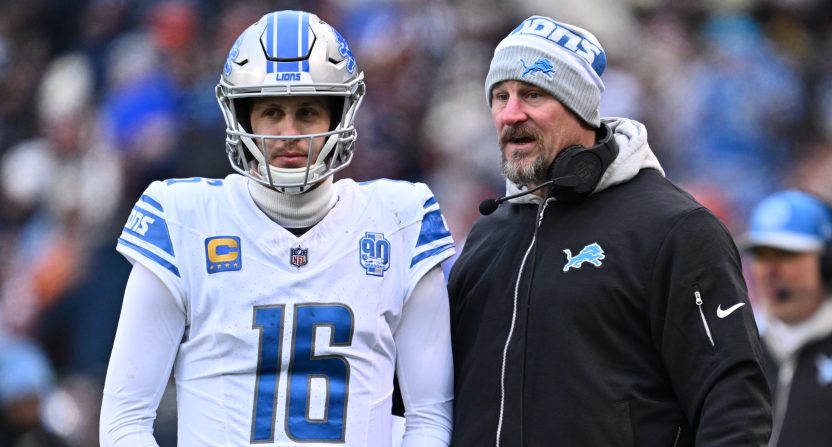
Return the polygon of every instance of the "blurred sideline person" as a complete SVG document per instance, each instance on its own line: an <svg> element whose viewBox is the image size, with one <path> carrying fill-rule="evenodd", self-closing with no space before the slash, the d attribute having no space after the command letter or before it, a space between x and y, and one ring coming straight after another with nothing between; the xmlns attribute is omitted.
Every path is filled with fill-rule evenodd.
<svg viewBox="0 0 832 447"><path fill-rule="evenodd" d="M53 368L46 354L40 346L30 339L7 333L0 327L0 447L62 447L68 444L49 429L44 421L45 408L50 395L55 392L55 380Z"/></svg>
<svg viewBox="0 0 832 447"><path fill-rule="evenodd" d="M447 446L450 439L452 402L452 364L447 293L440 263L454 253L453 242L433 194L425 185L383 180L359 184L346 178L334 183L333 175L351 162L356 136L353 122L366 87L351 50L337 31L314 15L299 11L281 11L267 14L241 34L231 49L216 92L227 124L226 149L235 173L223 179L190 178L153 182L138 200L118 241L118 250L133 263L105 384L100 431L102 446L155 445L151 423L172 368L177 385L178 444L191 446L264 445L306 445L391 446L391 398L395 373L401 388L407 422L402 446Z"/></svg>
<svg viewBox="0 0 832 447"><path fill-rule="evenodd" d="M645 126L628 118L601 119L598 110L607 56L598 40L585 29L536 15L525 20L496 47L484 87L499 139L508 196L481 204L480 211L487 215L475 224L451 273L449 285L455 370L454 447L496 446L765 446L770 437L770 392L761 367L761 347L736 248L726 229L709 211L664 177L663 169L649 147Z"/></svg>
<svg viewBox="0 0 832 447"><path fill-rule="evenodd" d="M832 427L829 417L832 412L832 301L829 296L832 279L832 254L829 249L832 238L832 212L827 204L810 194L796 190L784 190L768 196L755 207L752 213L748 232L743 243L753 254L752 273L754 289L758 294L764 324L762 334L766 357L766 371L773 393L773 427L770 446L832 446Z"/></svg>

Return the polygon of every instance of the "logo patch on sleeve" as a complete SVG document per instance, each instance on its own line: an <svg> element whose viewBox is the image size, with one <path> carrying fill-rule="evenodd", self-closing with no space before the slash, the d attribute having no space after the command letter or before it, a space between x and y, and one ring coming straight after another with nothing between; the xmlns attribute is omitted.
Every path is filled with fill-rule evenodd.
<svg viewBox="0 0 832 447"><path fill-rule="evenodd" d="M217 236L205 238L206 262L207 272L210 274L227 271L237 271L241 270L242 266L241 247L240 238L235 236Z"/></svg>
<svg viewBox="0 0 832 447"><path fill-rule="evenodd" d="M378 233L366 232L364 237L360 239L359 243L360 265L364 268L367 275L383 277L384 273L390 266L390 253L391 247L389 242L382 233Z"/></svg>

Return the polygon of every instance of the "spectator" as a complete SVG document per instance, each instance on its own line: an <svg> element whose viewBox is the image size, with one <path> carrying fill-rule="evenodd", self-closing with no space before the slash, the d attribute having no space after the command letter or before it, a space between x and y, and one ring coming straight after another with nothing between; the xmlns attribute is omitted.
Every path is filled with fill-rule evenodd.
<svg viewBox="0 0 832 447"><path fill-rule="evenodd" d="M762 338L768 360L766 371L774 396L773 431L770 446L775 447L832 445L832 427L829 423L829 414L832 409L832 278L832 210L815 196L796 190L783 190L768 196L755 207L750 219L750 227L744 242L753 255L752 275L765 324Z"/></svg>
<svg viewBox="0 0 832 447"><path fill-rule="evenodd" d="M45 428L41 415L44 410L43 405L54 385L54 378L50 363L44 352L35 344L28 340L0 332L0 445L7 447L60 447L66 445L59 437L51 433Z"/></svg>

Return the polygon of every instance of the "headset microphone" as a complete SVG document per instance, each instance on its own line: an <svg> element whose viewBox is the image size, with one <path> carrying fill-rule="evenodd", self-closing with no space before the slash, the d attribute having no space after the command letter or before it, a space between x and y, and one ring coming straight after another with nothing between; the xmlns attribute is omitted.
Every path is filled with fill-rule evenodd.
<svg viewBox="0 0 832 447"><path fill-rule="evenodd" d="M787 301L790 300L793 295L793 294L790 290L783 288L779 288L781 289L778 289L775 296L777 301L782 303Z"/></svg>
<svg viewBox="0 0 832 447"><path fill-rule="evenodd" d="M573 175L567 175L543 183L531 189L515 194L494 199L487 199L481 202L479 206L479 211L481 215L486 216L491 214L496 211L499 205L504 202L509 200L529 194L548 186L575 187L578 183L578 177Z"/></svg>

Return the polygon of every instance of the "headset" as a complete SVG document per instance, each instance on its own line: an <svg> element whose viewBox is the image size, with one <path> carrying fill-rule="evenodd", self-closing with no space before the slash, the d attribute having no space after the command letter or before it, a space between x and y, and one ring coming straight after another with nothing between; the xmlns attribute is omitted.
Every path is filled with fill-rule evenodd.
<svg viewBox="0 0 832 447"><path fill-rule="evenodd" d="M832 241L827 243L820 256L820 265L821 277L828 291L832 291Z"/></svg>
<svg viewBox="0 0 832 447"><path fill-rule="evenodd" d="M608 124L602 122L597 132L597 143L591 147L575 145L564 148L556 157L549 168L547 178L554 182L549 195L560 201L568 203L576 203L587 197L594 191L607 169L620 152L614 140L612 131ZM559 179L574 179L573 183L558 182Z"/></svg>
<svg viewBox="0 0 832 447"><path fill-rule="evenodd" d="M617 156L619 151L614 139L612 129L604 121L596 132L597 140L595 145L591 147L576 145L566 147L557 155L547 171L548 180L535 187L519 193L494 199L487 199L480 203L479 210L482 215L492 214L498 207L503 202L532 193L545 187L552 186L548 197L553 197L561 202L571 204L579 202L588 196L594 191L607 169Z"/></svg>
<svg viewBox="0 0 832 447"><path fill-rule="evenodd" d="M825 242L825 244L820 254L819 260L820 276L827 291L832 292L832 239ZM809 193L825 206L830 220L832 220L832 203L814 193Z"/></svg>

